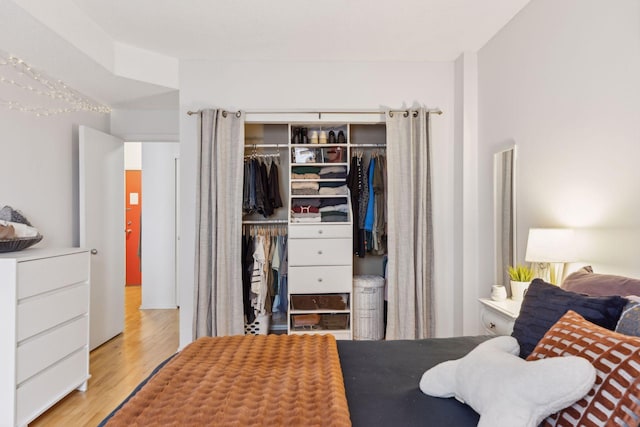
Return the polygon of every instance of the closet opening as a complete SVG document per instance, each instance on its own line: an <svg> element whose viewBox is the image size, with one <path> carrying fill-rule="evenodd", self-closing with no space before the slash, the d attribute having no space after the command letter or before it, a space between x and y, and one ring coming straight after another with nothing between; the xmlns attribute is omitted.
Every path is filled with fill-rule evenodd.
<svg viewBox="0 0 640 427"><path fill-rule="evenodd" d="M276 333L331 333L339 339L354 339L354 316L370 316L373 309L380 322L376 326L375 337L362 339L382 339L384 335L385 308L383 304L386 260L386 125L382 123L360 123L316 121L280 123L245 123L242 262L245 333L257 334ZM356 295L358 291L376 294L376 304L358 309ZM376 282L372 288L366 282L372 279Z"/></svg>

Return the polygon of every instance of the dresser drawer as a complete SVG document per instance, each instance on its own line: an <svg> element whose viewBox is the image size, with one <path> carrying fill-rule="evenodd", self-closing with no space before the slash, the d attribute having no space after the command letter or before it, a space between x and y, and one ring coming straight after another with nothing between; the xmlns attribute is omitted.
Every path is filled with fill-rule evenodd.
<svg viewBox="0 0 640 427"><path fill-rule="evenodd" d="M497 335L510 335L512 332L515 319L493 310L484 307L481 311L481 318L482 324L487 333Z"/></svg>
<svg viewBox="0 0 640 427"><path fill-rule="evenodd" d="M290 238L288 244L288 258L290 266L334 265L351 265L352 261L352 243L351 239L296 239Z"/></svg>
<svg viewBox="0 0 640 427"><path fill-rule="evenodd" d="M56 289L67 285L87 281L89 277L89 263L87 253L77 253L68 255L38 259L19 263L17 267L18 299L20 299Z"/></svg>
<svg viewBox="0 0 640 427"><path fill-rule="evenodd" d="M71 319L78 317L88 312L89 296L89 287L87 283L69 287L53 293L34 297L18 304L17 313L17 341L19 342L40 332L53 327Z"/></svg>
<svg viewBox="0 0 640 427"><path fill-rule="evenodd" d="M17 384L21 383L25 380L81 348L87 347L88 327L88 316L84 316L50 331L18 347L17 352Z"/></svg>
<svg viewBox="0 0 640 427"><path fill-rule="evenodd" d="M352 288L352 267L348 265L345 266L297 267L293 266L288 268L288 285L290 294L301 293L332 293L351 292Z"/></svg>
<svg viewBox="0 0 640 427"><path fill-rule="evenodd" d="M310 225L290 224L289 226L288 233L290 238L351 238L353 233L353 229L351 225L340 224L338 225Z"/></svg>
<svg viewBox="0 0 640 427"><path fill-rule="evenodd" d="M17 425L24 425L33 418L34 414L38 414L69 392L81 385L88 377L88 349L82 349L54 366L27 381L18 387L16 399L17 407Z"/></svg>

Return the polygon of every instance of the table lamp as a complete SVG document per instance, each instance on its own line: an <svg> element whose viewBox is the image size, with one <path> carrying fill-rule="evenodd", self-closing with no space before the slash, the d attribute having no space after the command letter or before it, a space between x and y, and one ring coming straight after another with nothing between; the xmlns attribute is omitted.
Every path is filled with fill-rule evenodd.
<svg viewBox="0 0 640 427"><path fill-rule="evenodd" d="M574 242L574 230L561 228L533 228L529 230L525 261L531 262L535 277L538 277L550 283L559 285L562 281L564 277L564 263L576 261L576 252Z"/></svg>

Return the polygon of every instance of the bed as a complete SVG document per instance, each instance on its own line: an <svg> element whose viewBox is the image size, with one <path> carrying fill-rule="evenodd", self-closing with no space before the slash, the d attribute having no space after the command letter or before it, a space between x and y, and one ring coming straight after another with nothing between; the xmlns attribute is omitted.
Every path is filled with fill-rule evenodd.
<svg viewBox="0 0 640 427"><path fill-rule="evenodd" d="M456 426L477 426L478 415L470 408L454 399L441 399L424 395L418 388L418 383L425 370L443 361L460 357L488 338L483 336L435 339L392 341L337 341L330 335L279 336L271 335L202 338L186 347L179 353L163 363L111 414L102 422L100 426L141 425L212 425L204 421L208 416L218 425L229 425L229 419L236 425L345 425L364 426L387 425L421 425L426 418L435 421L454 421ZM198 402L224 399L215 388L234 395L235 406L198 408L187 410L192 413L184 416L176 407L186 407L190 398ZM207 359L216 361L206 368L211 371L220 368L220 372L209 372L215 379L203 379L206 374L193 371ZM251 381L241 378L230 364L234 358L240 367L251 370ZM286 353L290 359L278 366L262 362ZM331 404L340 392L346 397L345 406ZM221 380L220 375L229 375L230 370L236 384L232 388L227 380ZM337 373L330 360L331 347L335 348ZM270 375L256 383L254 372ZM276 345L269 347L255 342L268 340ZM178 391L167 397L169 387L179 387ZM305 370L314 372L309 380L304 378ZM308 361L310 366L301 366L300 360ZM297 415L292 412L299 407L302 412ZM206 412L197 416L191 415L196 411ZM284 379L285 374L294 378ZM166 378L158 377L165 372ZM196 395L206 389L202 396Z"/></svg>
<svg viewBox="0 0 640 427"><path fill-rule="evenodd" d="M197 340L160 366L117 408L102 422L100 426L165 425L312 425L347 426L426 425L477 426L481 417L472 407L455 399L428 396L419 389L420 377L428 370L443 362L462 358L491 339L487 336L425 339L409 341L337 341L330 335L208 337ZM577 327L573 335L588 334L609 340L598 345L624 346L632 361L621 367L602 362L606 354L579 354L598 368L613 369L612 377L628 379L623 385L614 383L618 401L611 404L602 400L611 398L611 388L606 376L599 373L593 390L575 404L545 420L546 425L554 425L569 409L571 416L600 417L600 423L584 425L640 425L640 371L633 371L640 363L640 338L613 331L632 302L618 296L589 296L567 291L540 281L533 281L513 330L522 351L521 359L532 360L576 354L569 346L559 351L554 331ZM587 409L592 407L589 399L600 402L595 415ZM577 316L578 327L567 322L569 314Z"/></svg>

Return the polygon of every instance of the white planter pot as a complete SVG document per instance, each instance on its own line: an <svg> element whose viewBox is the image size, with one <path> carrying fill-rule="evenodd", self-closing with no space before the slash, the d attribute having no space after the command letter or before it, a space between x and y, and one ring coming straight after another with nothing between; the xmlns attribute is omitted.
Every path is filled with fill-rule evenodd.
<svg viewBox="0 0 640 427"><path fill-rule="evenodd" d="M525 292L529 286L531 282L510 281L511 293L511 298L516 301L522 301Z"/></svg>

